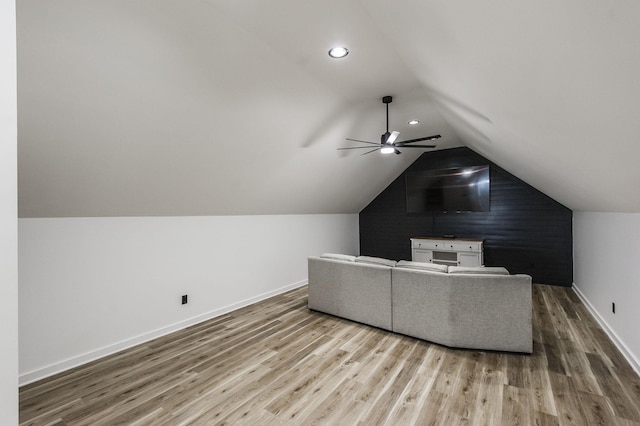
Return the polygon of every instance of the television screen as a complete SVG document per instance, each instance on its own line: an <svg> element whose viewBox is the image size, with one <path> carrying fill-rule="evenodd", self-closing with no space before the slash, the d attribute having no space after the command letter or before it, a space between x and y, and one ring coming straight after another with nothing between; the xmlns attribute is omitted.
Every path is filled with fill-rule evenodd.
<svg viewBox="0 0 640 426"><path fill-rule="evenodd" d="M490 174L488 165L484 165L437 170L406 172L406 203L407 213L444 212L481 212L490 210Z"/></svg>

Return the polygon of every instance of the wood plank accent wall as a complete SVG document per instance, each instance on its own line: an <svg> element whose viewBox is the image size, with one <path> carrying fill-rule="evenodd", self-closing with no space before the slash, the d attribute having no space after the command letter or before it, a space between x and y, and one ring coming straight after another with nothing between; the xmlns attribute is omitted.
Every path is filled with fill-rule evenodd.
<svg viewBox="0 0 640 426"><path fill-rule="evenodd" d="M478 238L484 239L484 258L486 266L504 266L512 273L524 273L533 276L533 282L567 286L571 286L573 281L572 232L572 211L468 148L464 147L425 153L406 170L368 205L359 213L360 231L360 251L362 255L385 257L398 260L411 259L410 238L420 236L441 236L451 234L457 237ZM490 164L491 188L491 206L488 212L406 214L405 172L449 168Z"/></svg>

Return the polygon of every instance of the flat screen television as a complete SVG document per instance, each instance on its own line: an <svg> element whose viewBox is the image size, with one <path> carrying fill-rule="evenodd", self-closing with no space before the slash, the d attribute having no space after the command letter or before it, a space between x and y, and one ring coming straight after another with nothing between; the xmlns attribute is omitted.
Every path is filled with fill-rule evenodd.
<svg viewBox="0 0 640 426"><path fill-rule="evenodd" d="M474 166L424 171L411 171L406 173L406 213L451 212L485 212L490 210L490 172L489 165Z"/></svg>

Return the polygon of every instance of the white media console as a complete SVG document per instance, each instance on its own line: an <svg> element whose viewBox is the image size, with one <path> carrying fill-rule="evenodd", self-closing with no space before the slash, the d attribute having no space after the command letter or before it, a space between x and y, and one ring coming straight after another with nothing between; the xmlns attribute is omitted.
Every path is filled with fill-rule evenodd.
<svg viewBox="0 0 640 426"><path fill-rule="evenodd" d="M483 265L483 240L476 239L443 238L427 237L411 238L412 260L418 262L427 262L452 266L466 266L471 267Z"/></svg>

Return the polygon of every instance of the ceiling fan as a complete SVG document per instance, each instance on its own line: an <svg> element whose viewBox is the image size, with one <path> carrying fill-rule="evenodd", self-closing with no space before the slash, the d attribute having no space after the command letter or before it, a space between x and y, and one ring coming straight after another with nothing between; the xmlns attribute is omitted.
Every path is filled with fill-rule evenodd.
<svg viewBox="0 0 640 426"><path fill-rule="evenodd" d="M381 135L381 140L379 144L378 143L354 139L346 138L347 141L369 144L364 146L346 147L338 148L338 150L365 149L370 149L372 144L377 146L376 147L360 155L365 155L379 150L384 154L391 154L389 153L402 154L397 148L435 148L435 145L410 145L417 142L433 140L441 137L440 135L436 135L408 140L395 142L400 132L396 131L389 132L389 105L392 101L392 96L383 96L382 101L386 106L386 132Z"/></svg>

